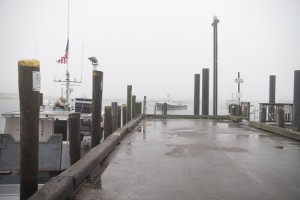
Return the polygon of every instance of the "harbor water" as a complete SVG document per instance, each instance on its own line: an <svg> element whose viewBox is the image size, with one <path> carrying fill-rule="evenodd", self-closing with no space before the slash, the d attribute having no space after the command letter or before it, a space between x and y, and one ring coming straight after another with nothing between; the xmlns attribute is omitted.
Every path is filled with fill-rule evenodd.
<svg viewBox="0 0 300 200"><path fill-rule="evenodd" d="M19 111L19 100L16 98L5 97L5 98L1 97L0 100L0 114L1 114L8 112ZM181 104L185 104L188 105L188 108L183 110L168 110L168 114L172 114L193 115L194 104L193 101L182 101ZM156 110L155 112L155 101L148 101L146 105L147 108L146 113L149 114L161 114L162 110ZM221 115L227 115L228 113L228 106L227 106L225 101L220 101L219 104L218 114ZM106 106L110 106L112 101L113 102L118 102L119 107L123 104L126 104L126 100L119 100L117 101L104 99L102 105L103 105L102 112L104 112L104 107ZM3 133L4 129L4 127L5 119L0 115L0 133ZM210 104L209 113L212 114L212 102L210 102ZM200 114L201 112L201 106L200 108Z"/></svg>

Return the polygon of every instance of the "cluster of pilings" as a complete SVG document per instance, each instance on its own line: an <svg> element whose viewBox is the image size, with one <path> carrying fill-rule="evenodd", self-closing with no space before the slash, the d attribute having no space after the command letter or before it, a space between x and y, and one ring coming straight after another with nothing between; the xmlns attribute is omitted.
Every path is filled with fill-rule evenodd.
<svg viewBox="0 0 300 200"><path fill-rule="evenodd" d="M116 131L119 127L123 126L136 116L140 114L145 114L146 105L146 96L144 96L144 106L142 109L142 102L137 102L136 99L136 95L132 95L132 85L128 85L127 88L127 104L122 104L122 106L118 106L118 102L113 102L112 101L111 106L105 106L104 111L105 109L104 118L104 134L103 136L105 140L110 134L111 134Z"/></svg>
<svg viewBox="0 0 300 200"><path fill-rule="evenodd" d="M209 115L209 69L207 68L203 68L202 71L202 115ZM200 115L200 74L195 74L194 83L194 115Z"/></svg>
<svg viewBox="0 0 300 200"><path fill-rule="evenodd" d="M260 122L264 124L267 120L267 118L271 118L272 119L276 118L277 120L277 126L283 128L285 123L285 112L283 104L280 104L276 103L276 76L274 75L270 75L269 82L269 100L268 111L267 113L267 108L268 107L264 106L260 109ZM292 111L292 125L295 126L297 131L300 131L300 70L295 70L294 73L294 85Z"/></svg>
<svg viewBox="0 0 300 200"><path fill-rule="evenodd" d="M22 60L18 61L20 110L20 180L20 199L27 199L37 191L38 187L38 164L39 142L39 120L40 104L42 100L40 92L40 64L38 60ZM91 147L93 148L123 125L129 122L138 115L142 113L142 102L136 102L136 96L132 94L132 85L127 85L127 104L123 104L121 108L117 102L112 102L111 106L105 106L104 123L104 135L102 132L101 122L103 119L101 115L102 109L103 74L103 73L95 69L93 71L92 115L91 138ZM80 158L80 112L74 112L69 114L68 118L70 165L76 163ZM144 105L143 114L146 114L146 97L144 97ZM123 120L121 124L121 116Z"/></svg>

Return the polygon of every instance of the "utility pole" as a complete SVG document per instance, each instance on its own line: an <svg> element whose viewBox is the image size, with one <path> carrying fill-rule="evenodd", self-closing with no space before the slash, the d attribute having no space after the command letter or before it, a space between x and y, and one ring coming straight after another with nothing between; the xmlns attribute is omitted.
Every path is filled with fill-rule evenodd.
<svg viewBox="0 0 300 200"><path fill-rule="evenodd" d="M217 116L217 111L218 87L218 49L217 32L217 24L219 23L219 19L215 16L213 18L213 24L212 22L213 30L213 41L214 45L213 54L213 66L214 64L213 73L213 115L216 116Z"/></svg>

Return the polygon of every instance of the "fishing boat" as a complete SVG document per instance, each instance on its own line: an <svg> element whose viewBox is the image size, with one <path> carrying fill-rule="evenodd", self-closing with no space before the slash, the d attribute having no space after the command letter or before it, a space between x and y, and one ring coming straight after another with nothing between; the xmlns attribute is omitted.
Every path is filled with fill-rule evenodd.
<svg viewBox="0 0 300 200"><path fill-rule="evenodd" d="M183 110L188 108L188 105L179 103L176 102L171 100L170 95L167 95L167 99L163 101L157 102L155 103L157 110L162 110L164 104L166 103L167 105L167 110Z"/></svg>
<svg viewBox="0 0 300 200"><path fill-rule="evenodd" d="M61 83L66 86L65 93L62 92L61 96L53 103L50 101L43 101L42 94L39 102L44 102L45 104L40 105L39 122L39 157L38 162L39 182L44 182L53 176L64 170L70 166L69 144L69 123L68 118L70 113L75 112L80 112L80 128L81 150L81 157L89 151L91 147L91 121L92 117L91 110L92 100L90 99L82 98L72 99L71 94L74 88L70 88L72 83L81 83L81 81L71 80L68 68L69 40L69 29L65 54L56 61L59 64L66 64L66 76L65 80L58 80L54 79L54 82ZM2 115L5 119L4 129L4 133L0 135L0 184L5 184L10 183L19 184L20 158L20 111L3 113Z"/></svg>

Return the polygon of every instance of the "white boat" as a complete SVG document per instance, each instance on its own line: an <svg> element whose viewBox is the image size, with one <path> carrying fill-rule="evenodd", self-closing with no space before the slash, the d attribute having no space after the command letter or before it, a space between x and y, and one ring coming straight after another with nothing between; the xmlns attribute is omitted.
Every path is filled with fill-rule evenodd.
<svg viewBox="0 0 300 200"><path fill-rule="evenodd" d="M166 103L167 105L167 110L181 110L186 109L189 107L185 104L183 104L175 102L171 100L170 95L167 95L167 99L164 101L157 102L155 103L156 105L156 109L158 110L162 110L164 104Z"/></svg>
<svg viewBox="0 0 300 200"><path fill-rule="evenodd" d="M68 115L75 111L57 110L49 109L45 110L41 108L39 119L39 173L51 175L62 171L70 166L69 144ZM5 119L4 133L0 135L0 171L4 171L13 173L17 173L20 169L20 112L9 112L1 114ZM91 129L91 112L87 113L81 113L80 117L81 119L80 129L81 143L81 157L90 150L91 136L90 137ZM75 103L75 108L80 109L80 107L84 105L82 101L79 105Z"/></svg>

